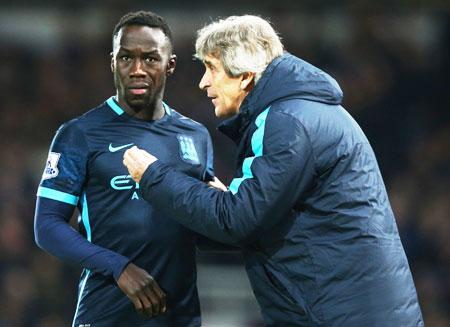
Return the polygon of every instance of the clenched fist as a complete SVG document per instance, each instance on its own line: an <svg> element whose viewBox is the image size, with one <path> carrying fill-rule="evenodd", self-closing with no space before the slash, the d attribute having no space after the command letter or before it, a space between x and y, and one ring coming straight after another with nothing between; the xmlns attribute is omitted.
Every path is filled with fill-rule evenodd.
<svg viewBox="0 0 450 327"><path fill-rule="evenodd" d="M119 287L129 298L133 303L137 312L149 318L165 313L166 309L166 294L161 289L157 283L150 274L132 263L129 263L122 273L117 281Z"/></svg>
<svg viewBox="0 0 450 327"><path fill-rule="evenodd" d="M139 183L144 173L149 166L158 159L146 151L133 146L133 147L124 152L123 163L128 170L130 175L135 182Z"/></svg>

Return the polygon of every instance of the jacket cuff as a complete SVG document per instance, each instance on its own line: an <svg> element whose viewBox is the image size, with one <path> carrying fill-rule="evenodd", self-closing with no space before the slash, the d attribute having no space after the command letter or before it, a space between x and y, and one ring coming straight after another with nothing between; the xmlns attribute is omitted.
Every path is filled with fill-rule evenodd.
<svg viewBox="0 0 450 327"><path fill-rule="evenodd" d="M171 168L169 165L163 163L159 160L157 160L148 167L144 173L139 183L142 196L147 199L151 196L152 187L157 184L163 180L166 174Z"/></svg>

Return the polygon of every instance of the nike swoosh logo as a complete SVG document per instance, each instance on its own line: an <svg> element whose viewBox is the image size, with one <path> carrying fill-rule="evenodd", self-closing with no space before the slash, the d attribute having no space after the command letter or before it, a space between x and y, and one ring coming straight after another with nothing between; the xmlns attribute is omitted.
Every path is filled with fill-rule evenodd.
<svg viewBox="0 0 450 327"><path fill-rule="evenodd" d="M109 146L109 151L112 152L116 152L120 150L128 147L133 145L135 143L131 143L115 147L110 143Z"/></svg>

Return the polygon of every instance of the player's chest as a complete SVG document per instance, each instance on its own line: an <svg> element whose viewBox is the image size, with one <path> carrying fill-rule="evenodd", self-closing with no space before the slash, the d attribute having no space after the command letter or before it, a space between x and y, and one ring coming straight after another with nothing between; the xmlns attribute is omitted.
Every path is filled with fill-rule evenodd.
<svg viewBox="0 0 450 327"><path fill-rule="evenodd" d="M107 133L100 133L89 140L91 144L87 170L89 178L94 178L99 182L104 182L112 185L119 184L126 184L125 180L128 180L128 172L123 163L123 156L126 150L134 146L147 151L163 162L169 164L176 169L196 178L201 178L205 169L206 155L206 147L201 135L198 133L186 131L182 132L168 128L164 129L129 128L121 130L112 130Z"/></svg>

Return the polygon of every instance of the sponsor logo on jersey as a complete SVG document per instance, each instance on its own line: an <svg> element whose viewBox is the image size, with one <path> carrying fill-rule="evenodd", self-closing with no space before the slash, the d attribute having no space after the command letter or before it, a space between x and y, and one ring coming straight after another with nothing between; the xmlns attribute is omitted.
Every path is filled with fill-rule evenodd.
<svg viewBox="0 0 450 327"><path fill-rule="evenodd" d="M53 152L49 152L48 158L47 159L46 164L42 178L44 180L56 177L59 173L59 171L57 167L59 159L61 155L60 153Z"/></svg>
<svg viewBox="0 0 450 327"><path fill-rule="evenodd" d="M113 153L126 148L131 146L135 143L131 143L127 144L114 147L111 142L109 145L109 151Z"/></svg>
<svg viewBox="0 0 450 327"><path fill-rule="evenodd" d="M139 184L135 182L134 181L131 177L130 175L119 175L114 177L113 177L110 182L111 187L116 190L129 190L133 188L134 187L139 190Z"/></svg>
<svg viewBox="0 0 450 327"><path fill-rule="evenodd" d="M113 177L110 182L111 187L115 190L121 191L122 190L130 190L134 188L134 190L131 199L135 199L139 200L139 197L137 191L139 188L139 183L137 183L132 179L130 175L119 175Z"/></svg>
<svg viewBox="0 0 450 327"><path fill-rule="evenodd" d="M200 163L193 139L192 137L185 135L177 135L177 138L179 142L180 148L180 154L182 159L187 162L194 164L198 164Z"/></svg>

